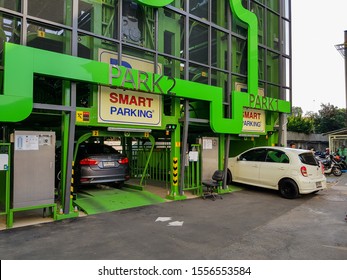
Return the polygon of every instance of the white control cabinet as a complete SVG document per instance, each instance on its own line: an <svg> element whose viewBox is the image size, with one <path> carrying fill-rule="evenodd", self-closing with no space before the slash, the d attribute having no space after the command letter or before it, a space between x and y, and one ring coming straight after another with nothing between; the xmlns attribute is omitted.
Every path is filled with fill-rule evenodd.
<svg viewBox="0 0 347 280"><path fill-rule="evenodd" d="M15 131L13 135L14 146L13 149L13 163L12 208L20 208L36 206L54 203L55 165L55 132L37 131Z"/></svg>
<svg viewBox="0 0 347 280"><path fill-rule="evenodd" d="M198 141L201 146L201 165L202 170L201 171L201 175L202 181L209 180L213 179L212 178L213 173L217 170L218 170L219 148L219 142L217 137L203 137L198 139Z"/></svg>

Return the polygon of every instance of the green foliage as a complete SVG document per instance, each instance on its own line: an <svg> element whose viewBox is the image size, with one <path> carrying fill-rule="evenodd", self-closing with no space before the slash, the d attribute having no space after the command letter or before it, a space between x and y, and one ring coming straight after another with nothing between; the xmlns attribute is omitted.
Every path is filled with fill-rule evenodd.
<svg viewBox="0 0 347 280"><path fill-rule="evenodd" d="M314 122L316 133L324 133L340 129L345 127L346 125L346 110L337 107L328 103L327 105L323 104L321 104L321 109L315 117Z"/></svg>
<svg viewBox="0 0 347 280"><path fill-rule="evenodd" d="M287 120L288 120L287 126L287 130L290 131L301 133L310 134L308 133L313 133L314 129L314 122L312 118L304 117L302 117L302 115L295 116L291 115L292 116L288 116Z"/></svg>
<svg viewBox="0 0 347 280"><path fill-rule="evenodd" d="M347 117L345 109L340 109L335 106L329 103L327 104L321 104L321 110L318 111L318 113L309 112L302 116L302 109L299 107L292 107L292 114L288 116L287 130L290 131L309 134L310 133L324 133L340 129L346 127L346 117Z"/></svg>

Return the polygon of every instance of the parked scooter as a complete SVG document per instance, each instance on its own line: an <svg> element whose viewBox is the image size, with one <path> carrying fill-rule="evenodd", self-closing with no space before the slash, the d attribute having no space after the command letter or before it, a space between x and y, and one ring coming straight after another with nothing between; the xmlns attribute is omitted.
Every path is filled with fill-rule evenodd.
<svg viewBox="0 0 347 280"><path fill-rule="evenodd" d="M347 166L346 157L344 156L340 156L336 154L333 154L332 156L332 160L336 162L341 168L343 170L347 170Z"/></svg>
<svg viewBox="0 0 347 280"><path fill-rule="evenodd" d="M332 174L336 176L341 176L342 174L342 169L340 165L336 162L332 156L328 155L323 159L319 157L317 159L320 161L324 168L324 174L328 175Z"/></svg>

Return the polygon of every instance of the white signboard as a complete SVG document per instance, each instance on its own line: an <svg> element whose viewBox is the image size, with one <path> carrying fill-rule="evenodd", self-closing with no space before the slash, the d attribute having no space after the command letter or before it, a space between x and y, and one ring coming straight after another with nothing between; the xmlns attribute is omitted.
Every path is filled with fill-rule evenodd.
<svg viewBox="0 0 347 280"><path fill-rule="evenodd" d="M246 109L245 107L243 114L243 127L242 131L245 132L264 132L265 130L265 113L263 110L251 109Z"/></svg>
<svg viewBox="0 0 347 280"><path fill-rule="evenodd" d="M138 125L159 126L161 125L162 110L162 97L159 95L135 91L111 88L110 87L100 86L99 91L98 118L99 122L109 123L128 124ZM125 55L122 55L122 61L121 65L129 68L138 69L145 72L154 72L154 63L150 61ZM107 50L99 49L99 60L114 65L118 65L118 54ZM161 74L161 65L158 64L159 74Z"/></svg>
<svg viewBox="0 0 347 280"><path fill-rule="evenodd" d="M8 170L8 154L0 154L0 169L1 171L6 170Z"/></svg>
<svg viewBox="0 0 347 280"><path fill-rule="evenodd" d="M242 131L245 132L261 132L261 133L265 132L265 124L266 120L265 115L265 111L263 110L247 108L244 108L243 117L243 127ZM235 87L236 91L245 92L247 92L247 85L240 83L235 83ZM259 87L258 92L259 96L264 96L264 89L260 88Z"/></svg>
<svg viewBox="0 0 347 280"><path fill-rule="evenodd" d="M99 110L98 114L100 122L144 125L161 126L161 99L159 95L150 94L146 93L127 90L108 88L110 87L102 87L99 93Z"/></svg>
<svg viewBox="0 0 347 280"><path fill-rule="evenodd" d="M39 137L36 135L16 135L15 140L15 150L39 150Z"/></svg>

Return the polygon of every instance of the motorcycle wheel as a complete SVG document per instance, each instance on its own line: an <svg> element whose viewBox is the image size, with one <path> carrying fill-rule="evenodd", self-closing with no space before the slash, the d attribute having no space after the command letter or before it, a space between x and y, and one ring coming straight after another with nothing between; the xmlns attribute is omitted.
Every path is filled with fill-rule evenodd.
<svg viewBox="0 0 347 280"><path fill-rule="evenodd" d="M342 174L342 173L341 169L337 167L333 167L332 172L335 176L341 176Z"/></svg>

